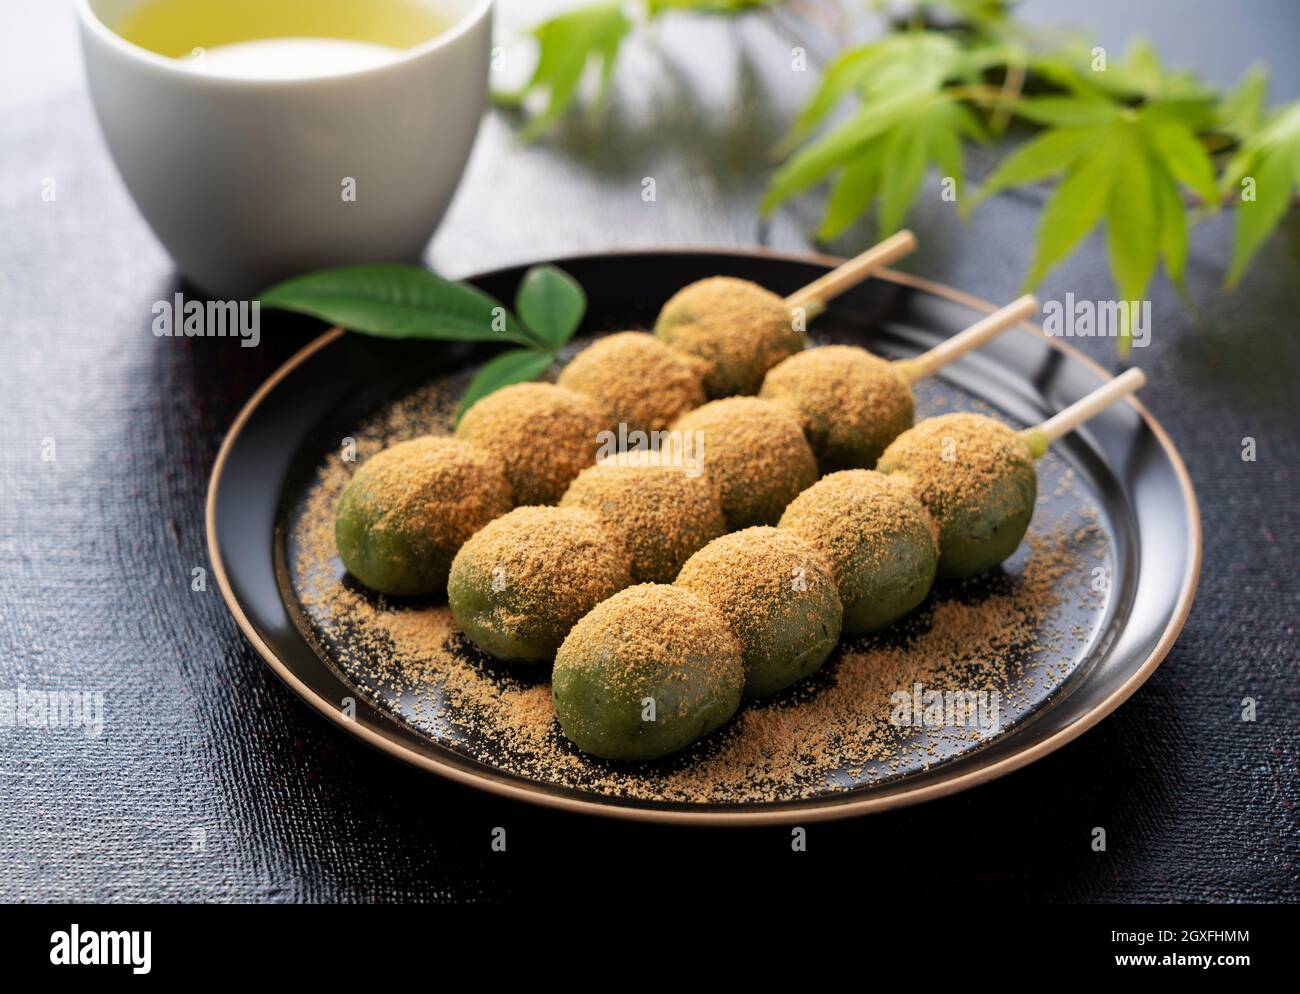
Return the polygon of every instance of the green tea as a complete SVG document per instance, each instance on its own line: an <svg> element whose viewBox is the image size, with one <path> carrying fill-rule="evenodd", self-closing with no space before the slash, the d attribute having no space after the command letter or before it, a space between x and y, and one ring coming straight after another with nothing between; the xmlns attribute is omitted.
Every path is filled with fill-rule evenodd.
<svg viewBox="0 0 1300 994"><path fill-rule="evenodd" d="M208 55L224 46L274 39L330 39L393 49L406 49L430 39L449 26L448 18L429 4L413 0L146 0L111 27L128 41L164 56L189 57L199 48ZM273 47L258 46L265 57L274 57Z"/></svg>

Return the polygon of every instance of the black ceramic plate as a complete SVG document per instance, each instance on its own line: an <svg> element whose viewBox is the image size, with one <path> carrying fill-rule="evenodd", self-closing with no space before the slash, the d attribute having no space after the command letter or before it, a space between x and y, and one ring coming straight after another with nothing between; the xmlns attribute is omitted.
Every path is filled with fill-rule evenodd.
<svg viewBox="0 0 1300 994"><path fill-rule="evenodd" d="M1040 466L1040 500L1031 531L1087 524L1089 561L1105 582L1053 609L1056 629L1071 633L1065 644L1019 646L1030 674L1006 690L1015 703L996 733L972 741L943 741L872 769L831 768L815 783L778 799L702 802L623 796L526 772L472 736L443 734L457 717L437 694L417 711L403 698L394 698L336 657L336 633L325 632L299 596L291 566L295 527L318 467L337 454L338 440L421 383L462 380L492 353L485 347L385 341L331 331L297 354L252 398L230 431L214 468L207 509L208 542L220 588L236 620L264 659L294 691L346 731L408 762L468 784L523 800L591 813L648 820L726 823L804 821L863 813L954 792L1006 773L1052 751L1101 720L1139 687L1167 653L1187 617L1197 581L1201 546L1198 509L1186 470L1164 431L1136 401L1117 405L1056 445ZM1026 324L918 386L918 417L956 408L981 410L1018 424L1034 424L1095 388L1108 374L1084 356ZM748 278L784 295L822 274L836 259L763 253L693 251L629 253L558 260L586 289L591 303L582 336L651 325L662 302L684 284L712 274ZM994 308L982 301L906 275L885 273L839 298L812 328L814 341L857 343L888 357L914 356ZM976 600L1016 581L1024 550L1000 574L931 597ZM500 300L511 300L524 266L483 275L472 281ZM355 717L345 718L338 702L356 699ZM834 658L815 680L836 680ZM679 764L699 759L689 751Z"/></svg>

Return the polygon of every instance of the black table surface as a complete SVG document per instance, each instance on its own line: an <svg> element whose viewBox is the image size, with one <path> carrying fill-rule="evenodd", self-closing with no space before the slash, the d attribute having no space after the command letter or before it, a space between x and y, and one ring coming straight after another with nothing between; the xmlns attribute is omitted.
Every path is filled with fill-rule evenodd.
<svg viewBox="0 0 1300 994"><path fill-rule="evenodd" d="M1186 457L1204 515L1205 555L1199 594L1180 640L1147 684L1108 720L1050 757L981 789L892 814L809 828L809 849L835 859L806 869L791 854L788 828L706 832L611 823L533 809L453 786L377 754L321 720L274 678L241 635L215 588L191 590L192 569L207 566L202 506L217 447L244 400L319 326L267 317L259 349L220 340L155 339L150 307L180 287L170 262L136 212L109 160L80 80L71 20L63 4L15 0L1 16L5 69L0 130L0 689L102 691L106 727L99 738L64 730L0 727L0 898L23 901L434 901L508 897L554 887L561 865L607 866L611 884L692 862L741 874L796 873L828 883L854 872L890 896L1060 901L1297 901L1300 716L1296 661L1300 344L1296 215L1270 240L1234 295L1220 289L1231 242L1231 216L1209 217L1196 228L1188 272L1194 311L1159 277L1151 290L1155 325L1150 346L1133 357L1151 376L1143 398ZM737 25L672 18L628 53L604 117L575 116L545 141L523 146L507 116L490 113L459 195L427 258L448 276L569 253L635 246L728 245L807 249L817 204L802 200L760 230L754 206L770 168L766 154L813 81L790 74L790 35L761 17ZM1135 29L1149 34L1169 57L1225 82L1257 58L1274 64L1276 100L1299 96L1300 19L1289 4L1260 2L1226 19L1209 3L1104 3L1087 7L1104 43L1119 47ZM938 196L925 197L911 221L922 247L902 268L999 302L1013 297L1028 266L1041 195L999 197L962 225ZM1044 298L1113 296L1103 249L1095 237L1040 288ZM1029 3L1026 16L1052 22L1069 3ZM871 241L861 226L834 247L847 254ZM1093 357L1114 364L1112 341L1083 341ZM493 828L507 829L507 852L491 851ZM656 178L657 201L640 199L643 177ZM1256 439L1257 460L1242 461L1243 439ZM1091 847L1095 827L1107 830L1106 852ZM56 179L56 201L42 200L44 178ZM1242 721L1243 699L1255 699L1256 721Z"/></svg>

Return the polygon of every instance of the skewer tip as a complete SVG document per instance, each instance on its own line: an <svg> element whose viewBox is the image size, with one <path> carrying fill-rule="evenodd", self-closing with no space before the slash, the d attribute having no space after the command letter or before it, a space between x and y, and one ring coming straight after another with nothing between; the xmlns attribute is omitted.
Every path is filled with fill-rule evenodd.
<svg viewBox="0 0 1300 994"><path fill-rule="evenodd" d="M1101 386L1036 427L1025 430L1022 435L1028 444L1035 460L1043 455L1051 443L1075 429L1117 401L1132 394L1146 383L1146 376L1140 368L1133 367Z"/></svg>
<svg viewBox="0 0 1300 994"><path fill-rule="evenodd" d="M1131 367L1118 377L1115 382L1118 384L1124 384L1126 388L1123 392L1130 393L1135 391L1146 384L1147 378L1144 372L1139 367Z"/></svg>

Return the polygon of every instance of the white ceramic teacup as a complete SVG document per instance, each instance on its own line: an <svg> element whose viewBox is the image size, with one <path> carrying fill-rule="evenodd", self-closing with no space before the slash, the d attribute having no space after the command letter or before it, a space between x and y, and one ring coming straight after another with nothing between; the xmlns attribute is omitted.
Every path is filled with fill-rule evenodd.
<svg viewBox="0 0 1300 994"><path fill-rule="evenodd" d="M129 43L112 30L139 0L75 0L90 91L113 158L141 212L185 276L210 295L226 298L247 297L290 275L331 265L417 259L441 220L461 177L484 109L490 53L492 0L422 0L452 23L445 31L373 68L338 74L271 80L213 75Z"/></svg>

